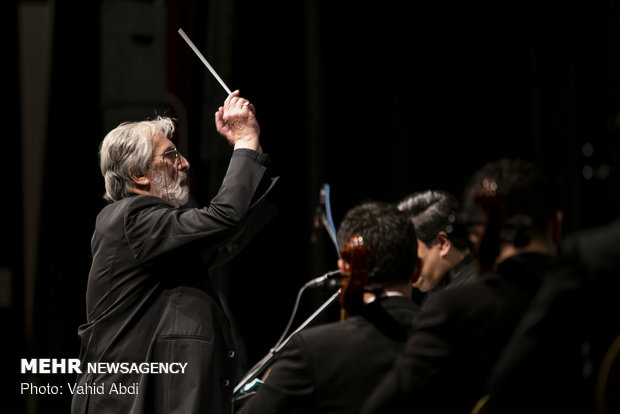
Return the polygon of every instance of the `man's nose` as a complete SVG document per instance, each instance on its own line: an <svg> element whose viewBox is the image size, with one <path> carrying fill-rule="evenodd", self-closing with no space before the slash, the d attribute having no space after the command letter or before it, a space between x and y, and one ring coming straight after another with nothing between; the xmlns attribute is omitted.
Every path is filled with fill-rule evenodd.
<svg viewBox="0 0 620 414"><path fill-rule="evenodd" d="M189 170L190 166L190 164L186 158L181 154L179 154L179 161L180 161L179 165L179 169L185 171L185 170Z"/></svg>

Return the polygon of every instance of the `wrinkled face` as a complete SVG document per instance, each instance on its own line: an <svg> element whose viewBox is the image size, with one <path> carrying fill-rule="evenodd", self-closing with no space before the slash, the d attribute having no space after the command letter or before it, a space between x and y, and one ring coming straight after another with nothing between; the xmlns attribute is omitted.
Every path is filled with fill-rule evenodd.
<svg viewBox="0 0 620 414"><path fill-rule="evenodd" d="M413 285L421 291L423 292L427 292L435 288L441 279L445 274L447 270L446 265L440 254L440 243L436 240L433 241L430 248L418 239L418 256L422 266L421 272L419 278Z"/></svg>
<svg viewBox="0 0 620 414"><path fill-rule="evenodd" d="M151 177L152 191L159 197L167 201L174 206L178 207L187 203L189 196L188 178L187 171L189 168L189 162L179 153L172 142L160 132L153 139L154 148L153 153L153 168Z"/></svg>

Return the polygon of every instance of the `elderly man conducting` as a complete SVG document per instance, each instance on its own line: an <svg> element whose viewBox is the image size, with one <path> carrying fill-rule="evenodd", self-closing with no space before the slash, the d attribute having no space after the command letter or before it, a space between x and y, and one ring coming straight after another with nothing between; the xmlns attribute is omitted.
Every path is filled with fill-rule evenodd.
<svg viewBox="0 0 620 414"><path fill-rule="evenodd" d="M82 372L74 389L72 412L120 413L203 412L224 413L230 411L232 386L244 372L230 322L219 294L209 279L208 269L229 259L272 217L275 210L266 199L278 178L271 175L268 156L262 152L259 140L260 130L253 106L235 90L214 115L217 130L234 147L227 172L217 195L204 208L185 208L189 193L187 174L190 164L170 140L174 131L174 122L168 118L121 124L105 137L100 148L100 162L106 189L105 197L110 203L98 215L91 244L93 258L86 293L86 323L80 326Z"/></svg>

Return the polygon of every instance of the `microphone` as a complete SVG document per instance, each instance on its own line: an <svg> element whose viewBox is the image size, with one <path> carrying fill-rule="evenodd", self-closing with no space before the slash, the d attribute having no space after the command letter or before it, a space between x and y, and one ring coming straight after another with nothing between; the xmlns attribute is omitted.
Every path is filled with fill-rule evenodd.
<svg viewBox="0 0 620 414"><path fill-rule="evenodd" d="M313 279L308 282L303 286L304 288L324 286L325 285L332 285L336 286L339 282L342 277L342 275L339 270L334 270L329 272L328 272L323 275Z"/></svg>

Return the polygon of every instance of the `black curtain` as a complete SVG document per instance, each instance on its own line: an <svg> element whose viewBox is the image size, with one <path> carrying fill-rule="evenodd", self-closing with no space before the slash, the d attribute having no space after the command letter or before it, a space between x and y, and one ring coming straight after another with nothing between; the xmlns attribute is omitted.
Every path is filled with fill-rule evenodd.
<svg viewBox="0 0 620 414"><path fill-rule="evenodd" d="M297 290L304 282L336 267L336 253L324 229L312 227L321 184L330 184L332 213L336 227L347 210L365 199L396 201L412 192L428 188L444 188L460 196L467 177L486 162L505 156L517 156L536 162L550 174L561 192L567 232L607 222L616 217L620 208L618 118L620 98L618 18L618 2L464 2L423 4L389 1L372 3L319 1L255 2L245 0L200 2L188 1L158 3L166 8L165 67L167 90L181 106L170 105L168 113L186 120L187 154L190 159L193 195L197 204L209 201L224 173L230 148L217 136L211 117L226 95L175 31L182 26L234 90L238 89L256 105L264 149L271 154L281 173L281 215L254 240L236 260L215 273L243 333L251 363L263 356L279 337L290 314ZM103 181L98 170L97 150L104 133L101 101L100 2L79 3L56 1L52 80L34 316L34 343L24 344L22 319L25 306L20 283L15 284L13 306L4 313L20 334L8 352L17 357L78 357L77 327L84 321L84 297L90 257L89 244L96 215L102 206ZM20 275L20 201L18 196L2 208L7 230L2 241L7 265ZM71 396L36 396L39 412L67 411ZM331 292L314 291L302 302L300 321L325 300ZM8 154L20 152L16 141L5 139ZM334 319L329 311L320 321ZM16 185L10 192L28 191Z"/></svg>

